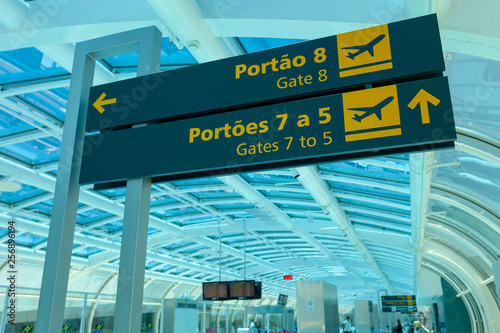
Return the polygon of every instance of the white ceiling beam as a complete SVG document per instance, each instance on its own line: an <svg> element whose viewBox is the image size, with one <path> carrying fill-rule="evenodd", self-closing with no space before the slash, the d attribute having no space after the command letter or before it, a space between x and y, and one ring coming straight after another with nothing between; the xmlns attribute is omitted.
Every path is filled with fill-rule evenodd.
<svg viewBox="0 0 500 333"><path fill-rule="evenodd" d="M169 32L173 33L200 63L225 58L233 55L223 42L223 41L215 36L212 31L206 24L202 17L202 12L195 0L148 0L148 2L161 18L160 28L164 34Z"/></svg>
<svg viewBox="0 0 500 333"><path fill-rule="evenodd" d="M430 184L432 176L432 171L431 166L433 162L434 152L427 152L425 153L415 153L410 155L410 167L412 171L410 175L411 201L411 223L412 229L411 250L414 255L413 264L413 270L415 278L420 271L421 265L421 249L425 236L425 228L427 220L426 216L428 209L430 190ZM416 280L414 281L416 291Z"/></svg>
<svg viewBox="0 0 500 333"><path fill-rule="evenodd" d="M26 141L35 140L51 136L51 135L46 132L45 132L35 129L36 130L32 130L25 132L15 134L0 138L0 147L2 147L19 143L26 142Z"/></svg>
<svg viewBox="0 0 500 333"><path fill-rule="evenodd" d="M362 255L364 259L376 273L386 286L395 294L398 294L385 275L380 269L372 254L365 244L357 236L352 226L345 213L327 188L318 174L313 167L301 167L296 169L299 175L298 179L311 195L325 211L327 211L330 218L340 229L345 235L345 236L355 249Z"/></svg>
<svg viewBox="0 0 500 333"><path fill-rule="evenodd" d="M286 229L292 231L315 249L319 251L332 260L332 262L343 262L339 257L323 245L308 233L304 231L294 230L294 224L292 220L278 208L246 182L238 176L224 176L218 178L223 182L249 200L261 209L265 210L272 218L276 218ZM352 275L361 280L364 281L359 275L349 268L345 267Z"/></svg>

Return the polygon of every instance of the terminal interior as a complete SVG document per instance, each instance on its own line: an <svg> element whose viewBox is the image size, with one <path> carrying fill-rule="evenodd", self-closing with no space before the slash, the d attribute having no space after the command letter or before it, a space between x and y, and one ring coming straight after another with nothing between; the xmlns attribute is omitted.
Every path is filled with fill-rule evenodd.
<svg viewBox="0 0 500 333"><path fill-rule="evenodd" d="M454 148L422 152L396 154L223 175L153 183L151 189L144 285L140 332L342 332L342 322L349 316L356 332L391 332L399 319L405 327L413 326L421 311L434 332L500 332L499 292L500 288L500 42L499 1L405 0L304 1L252 0L146 0L132 1L2 0L0 7L0 288L1 333L36 331L37 311L48 305L40 301L43 276L51 222L59 164L76 44L86 41L152 25L162 31L161 72L430 14L437 15L457 134ZM113 332L126 194L126 187L95 189L91 184L80 187L64 314L52 314L62 320L62 332ZM261 282L261 298L223 301L203 299L203 283L249 279ZM137 75L138 57L137 52L97 60L93 85L129 79ZM415 295L416 309L410 313L382 312L381 296ZM9 225L15 228L16 279L10 282L9 276ZM9 303L15 298L15 324L9 323ZM324 326L311 331L300 324L309 320ZM324 319L306 317L315 310L324 314ZM180 98L164 92L166 100ZM188 98L197 99L196 90ZM15 296L9 295L14 285Z"/></svg>

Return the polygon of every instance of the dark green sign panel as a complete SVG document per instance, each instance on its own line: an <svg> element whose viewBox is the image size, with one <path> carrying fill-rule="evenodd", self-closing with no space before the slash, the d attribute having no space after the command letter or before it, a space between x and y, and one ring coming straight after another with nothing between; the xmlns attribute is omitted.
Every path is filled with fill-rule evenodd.
<svg viewBox="0 0 500 333"><path fill-rule="evenodd" d="M381 296L382 312L394 312L409 313L413 313L417 310L416 299L415 295L396 295L394 296ZM410 107L413 105L411 103Z"/></svg>
<svg viewBox="0 0 500 333"><path fill-rule="evenodd" d="M163 123L86 136L80 182L84 184L126 180L130 178L150 176L157 177L176 175L181 178L241 172L251 170L349 159L360 156L372 156L395 152L399 153L447 147L452 147L456 136L447 78L441 77L425 80L356 91L204 116L171 121Z"/></svg>
<svg viewBox="0 0 500 333"><path fill-rule="evenodd" d="M408 302L411 301L415 301L416 299L415 295L395 295L393 296L381 296L381 299L382 303L392 301L404 301Z"/></svg>
<svg viewBox="0 0 500 333"><path fill-rule="evenodd" d="M422 77L441 76L444 69L444 64L437 20L435 14L305 42L160 73L102 85L91 88L86 128L89 133L109 128L117 128L129 125L238 109L325 95L350 90L363 89L366 84L391 84L399 80L417 79Z"/></svg>
<svg viewBox="0 0 500 333"><path fill-rule="evenodd" d="M382 312L396 312L409 313L413 313L417 311L417 306L394 306L390 307L382 307Z"/></svg>

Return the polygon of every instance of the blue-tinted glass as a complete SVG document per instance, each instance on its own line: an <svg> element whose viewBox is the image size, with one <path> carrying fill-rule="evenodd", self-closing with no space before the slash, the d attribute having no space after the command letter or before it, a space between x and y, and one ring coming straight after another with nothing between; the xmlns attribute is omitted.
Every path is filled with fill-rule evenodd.
<svg viewBox="0 0 500 333"><path fill-rule="evenodd" d="M32 198L43 193L47 193L43 190L26 184L21 184L21 190L14 192L0 192L0 201L4 203L10 204L27 199Z"/></svg>
<svg viewBox="0 0 500 333"><path fill-rule="evenodd" d="M3 137L15 134L24 132L29 130L34 129L32 126L21 120L3 111L2 109L9 109L0 102L0 137Z"/></svg>
<svg viewBox="0 0 500 333"><path fill-rule="evenodd" d="M0 80L0 84L7 85L5 84L19 83L44 78L58 76L66 76L70 74L67 71L54 62L51 58L45 55L35 48L25 48L0 52Z"/></svg>
<svg viewBox="0 0 500 333"><path fill-rule="evenodd" d="M409 172L379 166L353 161L348 161L344 162L339 162L319 165L319 169L329 172L369 178L387 181L391 181L405 183L409 184L410 174Z"/></svg>
<svg viewBox="0 0 500 333"><path fill-rule="evenodd" d="M270 173L248 173L241 175L248 181L254 183L279 183L283 184L284 183L293 185L294 184L300 184L298 180L291 175L286 175Z"/></svg>
<svg viewBox="0 0 500 333"><path fill-rule="evenodd" d="M382 206L375 203L365 201L361 201L352 199L338 198L341 204L353 206L359 206L367 209L372 208L381 210L385 210L390 212L402 214L410 214L410 210L409 201L407 204L407 209L402 208L398 207L390 206L390 201L387 201L388 204Z"/></svg>
<svg viewBox="0 0 500 333"><path fill-rule="evenodd" d="M292 39L270 38L263 38L243 37L238 38L240 43L243 47L246 52L249 53L268 49L287 45L292 44L303 41L299 39Z"/></svg>
<svg viewBox="0 0 500 333"><path fill-rule="evenodd" d="M42 236L34 235L28 232L29 233L24 233L16 236L15 240L17 245L18 244L26 246L33 246L47 240L47 237Z"/></svg>
<svg viewBox="0 0 500 333"><path fill-rule="evenodd" d="M291 200L303 200L305 205L308 204L307 200L311 201L310 204L315 205L316 205L311 196L309 193L300 192L284 191L276 191L260 190L261 192L262 193L266 195L266 197L271 198L281 198L285 200L287 199L287 198Z"/></svg>
<svg viewBox="0 0 500 333"><path fill-rule="evenodd" d="M77 218L76 219L77 223L81 224L85 224L88 223L108 217L112 216L112 214L103 211L99 209L94 209L87 211L77 214Z"/></svg>
<svg viewBox="0 0 500 333"><path fill-rule="evenodd" d="M352 183L344 183L328 181L329 185L335 190L342 190L375 196L377 197L392 198L403 200L410 200L410 196L409 191L406 193L396 192L389 190L362 185L356 184L354 179Z"/></svg>
<svg viewBox="0 0 500 333"><path fill-rule="evenodd" d="M53 137L49 137L45 138L39 139L2 147L0 147L0 152L13 158L31 165L37 165L57 161L59 158L60 141Z"/></svg>
<svg viewBox="0 0 500 333"><path fill-rule="evenodd" d="M104 250L93 247L88 247L72 254L79 257L81 257L88 258L89 256L103 251Z"/></svg>
<svg viewBox="0 0 500 333"><path fill-rule="evenodd" d="M181 188L186 187L190 187L208 185L219 184L223 184L221 181L216 178L211 177L213 178L200 178L184 180L177 181L173 181L170 183L174 185L177 187Z"/></svg>
<svg viewBox="0 0 500 333"><path fill-rule="evenodd" d="M200 216L202 217L189 218L185 218L181 221L178 221L177 224L182 226L187 225L195 224L197 223L212 222L216 222L212 217L206 216Z"/></svg>
<svg viewBox="0 0 500 333"><path fill-rule="evenodd" d="M124 187L119 187L121 188L116 188L103 190L99 190L98 192L110 198L120 197L125 196L126 192L126 188Z"/></svg>
<svg viewBox="0 0 500 333"><path fill-rule="evenodd" d="M159 194L161 192L152 192L151 200L150 205L152 207L156 207L156 206L172 204L179 201L178 200L167 195Z"/></svg>
<svg viewBox="0 0 500 333"><path fill-rule="evenodd" d="M59 88L57 89L49 90L31 93L27 94L19 95L20 98L24 100L47 113L58 120L64 122L68 95L68 90L65 88Z"/></svg>
<svg viewBox="0 0 500 333"><path fill-rule="evenodd" d="M123 226L123 220L120 220L112 222L106 224L99 227L109 233L113 233L119 230L122 230Z"/></svg>
<svg viewBox="0 0 500 333"><path fill-rule="evenodd" d="M252 204L236 203L233 204L229 203L225 203L223 204L216 204L212 205L214 208L222 211L229 210L233 211L236 210L240 210L253 209L256 207Z"/></svg>
<svg viewBox="0 0 500 333"><path fill-rule="evenodd" d="M166 218L169 217L179 216L193 214L198 212L197 210L191 207L183 207L185 208L168 209L170 210L157 211L156 214L160 215Z"/></svg>
<svg viewBox="0 0 500 333"><path fill-rule="evenodd" d="M148 230L148 235L150 235L160 232L160 230L152 227L149 227Z"/></svg>
<svg viewBox="0 0 500 333"><path fill-rule="evenodd" d="M231 189L226 190L205 191L199 192L192 192L190 193L200 199L214 199L221 198L219 199L228 198L235 198L240 197L242 196L235 192Z"/></svg>
<svg viewBox="0 0 500 333"><path fill-rule="evenodd" d="M182 66L196 64L197 62L195 58L191 54L185 47L180 50L174 44L170 44L169 38L162 38L161 66ZM104 59L104 61L112 67L136 67L138 62L138 54L137 52L131 53Z"/></svg>
<svg viewBox="0 0 500 333"><path fill-rule="evenodd" d="M147 268L148 270L156 266L161 265L161 263L156 261L149 261L151 262L147 262L146 266L146 270Z"/></svg>
<svg viewBox="0 0 500 333"><path fill-rule="evenodd" d="M52 212L53 205L53 199L37 203L26 208L31 211L36 211L50 216Z"/></svg>
<svg viewBox="0 0 500 333"><path fill-rule="evenodd" d="M500 141L500 134L498 130L498 107L500 99L500 90L498 87L500 80L500 62L494 60L458 53L452 53L450 58L446 64L446 73L449 78L450 89L456 126L474 132L484 135L485 137Z"/></svg>

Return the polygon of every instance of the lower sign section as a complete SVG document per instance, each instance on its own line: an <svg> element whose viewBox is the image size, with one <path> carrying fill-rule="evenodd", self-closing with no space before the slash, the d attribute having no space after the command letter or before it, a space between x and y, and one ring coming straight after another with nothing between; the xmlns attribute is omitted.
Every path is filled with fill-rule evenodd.
<svg viewBox="0 0 500 333"><path fill-rule="evenodd" d="M394 306L392 307L382 307L382 312L396 312L413 313L417 311L417 307L415 306L397 306L399 307Z"/></svg>
<svg viewBox="0 0 500 333"><path fill-rule="evenodd" d="M113 182L139 177L158 177L175 175L180 178L223 174L349 159L362 156L373 156L395 152L400 153L453 146L456 135L447 79L441 77L431 79L309 99L187 119L86 136L80 180L80 184Z"/></svg>

